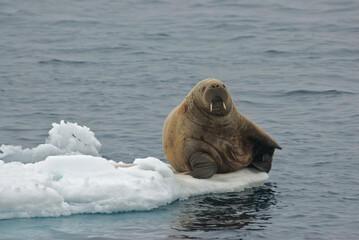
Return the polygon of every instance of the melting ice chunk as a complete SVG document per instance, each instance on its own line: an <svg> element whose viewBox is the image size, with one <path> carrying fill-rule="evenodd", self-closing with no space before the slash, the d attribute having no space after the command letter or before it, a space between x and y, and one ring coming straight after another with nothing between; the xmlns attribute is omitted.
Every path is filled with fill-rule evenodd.
<svg viewBox="0 0 359 240"><path fill-rule="evenodd" d="M179 199L185 199L191 196L209 193L219 193L240 191L245 188L261 185L268 179L267 173L257 171L253 169L243 169L239 171L227 174L217 174L209 179L194 179L189 175L173 172L168 165L155 158L136 159L132 168L113 167L113 162L99 156L99 150L101 145L89 128L79 126L75 123L66 123L62 120L60 124L53 124L46 143L31 149L23 149L21 147L1 145L0 162L0 219L28 217L44 217L86 213L109 213L138 210L149 210Z"/></svg>
<svg viewBox="0 0 359 240"><path fill-rule="evenodd" d="M38 146L30 149L28 148L24 149L20 146L4 145L0 146L0 158L5 162L19 161L25 163L32 163L44 160L49 156L60 155L79 155L83 154L85 155L100 156L99 151L101 147L100 143L96 138L94 133L86 126L80 126L76 123L72 123L61 121L60 124L53 123L45 144L41 144Z"/></svg>

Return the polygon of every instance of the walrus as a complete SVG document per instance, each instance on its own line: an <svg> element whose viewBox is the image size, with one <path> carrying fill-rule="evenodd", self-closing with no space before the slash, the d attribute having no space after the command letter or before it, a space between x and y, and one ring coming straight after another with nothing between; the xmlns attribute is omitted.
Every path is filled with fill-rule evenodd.
<svg viewBox="0 0 359 240"><path fill-rule="evenodd" d="M171 111L164 123L162 137L163 148L166 157L171 166L178 172L187 172L195 178L208 178L217 173L226 173L238 170L248 166L256 168L261 171L269 172L272 166L273 157L275 149L282 149L274 140L257 125L242 115L237 109L226 86L220 81L216 79L205 79L200 82L194 87L181 104Z"/></svg>

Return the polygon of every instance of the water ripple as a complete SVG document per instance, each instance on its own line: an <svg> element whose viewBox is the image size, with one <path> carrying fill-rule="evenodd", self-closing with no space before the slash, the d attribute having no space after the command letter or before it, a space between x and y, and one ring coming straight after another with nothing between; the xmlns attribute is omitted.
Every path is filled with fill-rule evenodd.
<svg viewBox="0 0 359 240"><path fill-rule="evenodd" d="M318 91L310 90L294 90L285 93L281 95L284 96L323 96L344 95L350 95L355 94L355 93L347 91L333 90Z"/></svg>
<svg viewBox="0 0 359 240"><path fill-rule="evenodd" d="M290 54L291 54L291 52L278 50L272 50L274 49L270 50L264 51L265 54L276 55L282 55L287 54L285 55Z"/></svg>
<svg viewBox="0 0 359 240"><path fill-rule="evenodd" d="M179 231L210 231L229 230L246 228L248 230L262 230L266 227L267 221L272 218L265 210L276 204L276 186L267 182L264 186L253 189L249 189L241 193L231 193L223 195L210 195L206 197L202 197L194 198L185 204L183 212L179 217L178 225L174 226L173 228Z"/></svg>
<svg viewBox="0 0 359 240"><path fill-rule="evenodd" d="M71 26L88 25L92 25L90 26L96 25L101 23L98 21L93 21L87 20L89 21L83 20L73 20L67 19L65 20L59 20L55 22L52 23L52 25L57 26Z"/></svg>
<svg viewBox="0 0 359 240"><path fill-rule="evenodd" d="M91 63L86 61L81 61L65 60L55 59L51 59L49 60L45 60L37 62L40 64L51 64L55 65L62 64L70 64L68 65L77 64L82 64Z"/></svg>

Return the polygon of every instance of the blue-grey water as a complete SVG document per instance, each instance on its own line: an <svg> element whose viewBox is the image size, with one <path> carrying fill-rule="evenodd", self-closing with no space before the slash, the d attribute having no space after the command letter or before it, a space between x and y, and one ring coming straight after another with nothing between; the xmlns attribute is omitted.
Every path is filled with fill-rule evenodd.
<svg viewBox="0 0 359 240"><path fill-rule="evenodd" d="M131 162L137 157L153 156L165 161L161 141L162 125L168 113L181 102L196 83L204 78L213 77L225 82L239 111L262 127L284 148L276 152L270 179L264 186L237 193L217 194L194 197L186 201L178 201L151 211L107 214L79 215L54 218L13 219L0 221L0 239L358 239L359 232L359 2L354 0L285 1L233 0L171 1L164 0L100 1L77 1L1 0L0 5L0 144L21 145L25 147L34 147L44 142L52 123L63 119L90 127L102 144L101 154L108 159Z"/></svg>

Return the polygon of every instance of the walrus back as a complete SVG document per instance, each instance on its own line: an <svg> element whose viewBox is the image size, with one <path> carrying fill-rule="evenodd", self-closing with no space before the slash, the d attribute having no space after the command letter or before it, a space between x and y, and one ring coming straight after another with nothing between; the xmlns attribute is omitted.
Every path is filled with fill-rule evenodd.
<svg viewBox="0 0 359 240"><path fill-rule="evenodd" d="M184 116L180 114L179 110L181 105L171 111L171 112L166 119L164 123L162 137L162 142L165 156L168 161L175 170L182 172L189 171L189 169L186 163L185 157L183 153L183 142L184 138L180 130L182 126L180 126L185 119L183 119Z"/></svg>

